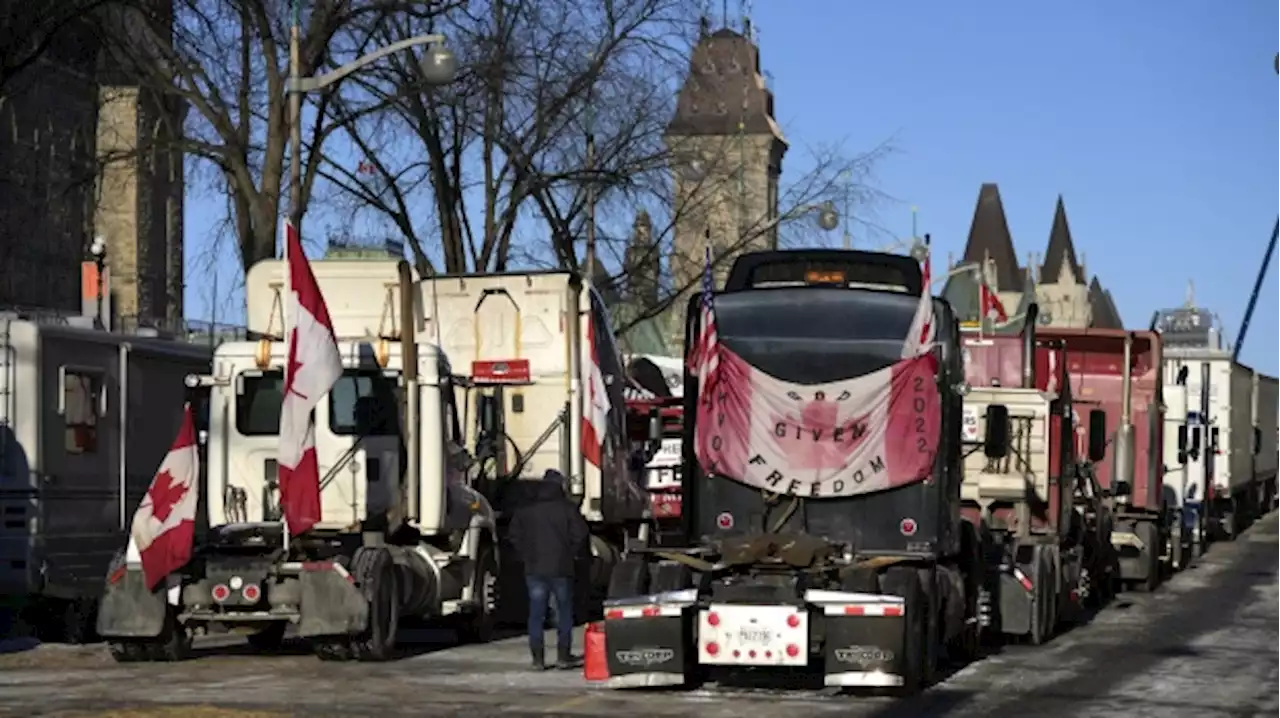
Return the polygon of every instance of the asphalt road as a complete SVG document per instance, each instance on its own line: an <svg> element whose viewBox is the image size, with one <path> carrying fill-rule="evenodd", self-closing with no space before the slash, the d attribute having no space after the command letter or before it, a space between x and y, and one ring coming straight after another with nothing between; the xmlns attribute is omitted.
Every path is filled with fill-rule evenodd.
<svg viewBox="0 0 1280 718"><path fill-rule="evenodd" d="M523 639L513 638L481 646L452 646L447 636L417 635L425 641L399 661L381 664L322 664L299 647L295 655L253 656L233 638L204 641L197 658L182 664L116 665L101 646L37 646L0 655L0 716L125 716L187 718L306 716L570 716L620 715L709 718L830 715L871 717L1033 715L1039 718L1272 717L1278 714L1278 544L1276 515L1272 513L1232 543L1218 544L1193 568L1178 575L1151 595L1127 593L1087 623L1060 634L1047 647L1009 647L957 671L916 699L905 701L859 695L707 689L691 692L617 692L586 685L579 673L528 672Z"/></svg>

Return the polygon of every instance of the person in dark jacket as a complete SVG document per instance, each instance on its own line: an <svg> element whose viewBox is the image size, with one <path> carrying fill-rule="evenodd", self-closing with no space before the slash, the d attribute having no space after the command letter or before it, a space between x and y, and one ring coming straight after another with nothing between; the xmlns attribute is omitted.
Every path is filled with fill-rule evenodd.
<svg viewBox="0 0 1280 718"><path fill-rule="evenodd" d="M556 470L547 470L542 480L530 483L527 498L513 510L509 531L510 541L524 566L529 602L528 635L533 667L539 670L545 668L544 629L550 598L554 596L557 613L557 667L563 670L573 669L580 664L572 652L575 559L586 550L589 534L588 527L578 508L569 501L564 490L564 477Z"/></svg>

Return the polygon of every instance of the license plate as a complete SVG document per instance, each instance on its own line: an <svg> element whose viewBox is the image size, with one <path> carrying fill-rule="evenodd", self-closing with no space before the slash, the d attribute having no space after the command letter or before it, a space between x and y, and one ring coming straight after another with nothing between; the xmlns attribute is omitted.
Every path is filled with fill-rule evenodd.
<svg viewBox="0 0 1280 718"><path fill-rule="evenodd" d="M744 643L754 643L761 644L770 642L773 636L771 631L764 629L741 629L739 633L740 640Z"/></svg>

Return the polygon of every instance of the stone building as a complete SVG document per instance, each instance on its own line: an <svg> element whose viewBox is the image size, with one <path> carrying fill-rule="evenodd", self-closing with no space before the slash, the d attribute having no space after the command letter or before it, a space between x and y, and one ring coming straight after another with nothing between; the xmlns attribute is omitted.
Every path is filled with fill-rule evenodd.
<svg viewBox="0 0 1280 718"><path fill-rule="evenodd" d="M787 143L774 117L774 99L761 70L759 48L752 38L750 23L745 21L741 32L728 27L712 31L705 18L664 137L670 155L673 188L672 247L664 267L653 263L650 274L635 277L636 299L656 294L660 284L669 291L682 292L670 309L647 325L635 327L624 339L632 352L673 354L682 352L685 308L690 288L699 289L708 247L716 261L716 283L721 285L735 255L748 251L776 248L780 176ZM656 256L651 227L638 224L627 253L638 267L640 257Z"/></svg>
<svg viewBox="0 0 1280 718"><path fill-rule="evenodd" d="M964 265L976 265L988 285L998 296L1011 321L999 327L987 326L997 331L1019 332L1026 309L1033 298L1039 303L1042 325L1077 328L1122 328L1123 324L1110 293L1104 289L1096 275L1090 279L1083 256L1076 253L1063 200L1059 196L1042 262L1038 262L1035 254L1031 254L1025 267L1019 264L997 185L988 183L981 186L965 250L959 262L948 262L948 278L942 292L962 321L975 325L979 317L979 286L972 272L957 270Z"/></svg>
<svg viewBox="0 0 1280 718"><path fill-rule="evenodd" d="M184 105L175 98L150 89L100 44L98 30L109 25L126 28L121 37L141 36L128 28L136 17L115 14L58 35L49 53L10 84L0 102L0 306L77 315L92 286L82 287L82 265L95 235L105 239L112 314L125 328L138 325L176 328L183 316L183 225L184 170L182 154L172 140L181 132ZM158 9L172 13L172 0L156 0Z"/></svg>

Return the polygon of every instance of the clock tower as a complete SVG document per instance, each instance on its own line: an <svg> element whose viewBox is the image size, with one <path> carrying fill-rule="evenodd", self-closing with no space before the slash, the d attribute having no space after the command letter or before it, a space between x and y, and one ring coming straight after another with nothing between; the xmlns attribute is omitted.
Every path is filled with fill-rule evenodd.
<svg viewBox="0 0 1280 718"><path fill-rule="evenodd" d="M665 139L671 158L674 188L674 248L670 268L675 288L699 287L706 247L710 247L714 258L729 257L717 265L716 284L721 285L734 256L745 251L776 248L777 240L778 190L782 159L788 146L773 116L774 99L761 72L758 47L753 40L749 20L741 33L726 27L711 33L704 17L687 75L678 95L676 111L666 130ZM683 320L673 327L680 336L675 346L683 346ZM684 299L676 304L677 314L683 318Z"/></svg>

